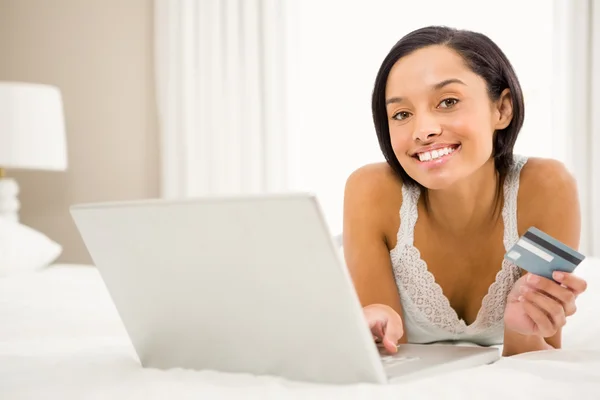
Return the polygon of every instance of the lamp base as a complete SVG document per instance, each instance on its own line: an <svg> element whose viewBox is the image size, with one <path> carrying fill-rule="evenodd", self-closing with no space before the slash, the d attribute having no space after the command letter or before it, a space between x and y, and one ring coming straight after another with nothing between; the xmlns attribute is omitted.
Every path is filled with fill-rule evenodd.
<svg viewBox="0 0 600 400"><path fill-rule="evenodd" d="M19 189L18 185L15 179L6 177L0 177L0 218L8 219L15 222L19 222L19 217L18 213L20 208L20 203L18 199Z"/></svg>

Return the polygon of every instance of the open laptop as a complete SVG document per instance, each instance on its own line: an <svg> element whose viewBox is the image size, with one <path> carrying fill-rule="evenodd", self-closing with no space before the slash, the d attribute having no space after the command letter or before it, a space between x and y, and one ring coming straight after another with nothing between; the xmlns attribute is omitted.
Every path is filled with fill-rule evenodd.
<svg viewBox="0 0 600 400"><path fill-rule="evenodd" d="M199 369L278 376L292 380L334 384L383 383L491 363L500 357L498 348L468 347L441 345L400 345L397 355L380 354L363 316L362 309L340 252L329 232L317 199L309 194L272 195L220 197L172 201L149 200L71 206L71 214L92 258L102 277L143 366L162 369L177 368Z"/></svg>

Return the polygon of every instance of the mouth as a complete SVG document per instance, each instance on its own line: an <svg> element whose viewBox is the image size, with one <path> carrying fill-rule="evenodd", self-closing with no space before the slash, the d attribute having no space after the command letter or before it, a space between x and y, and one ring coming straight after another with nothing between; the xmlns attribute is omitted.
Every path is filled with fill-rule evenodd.
<svg viewBox="0 0 600 400"><path fill-rule="evenodd" d="M412 157L422 163L432 163L441 161L441 160L449 158L456 151L460 148L460 144L455 144L433 150L415 153Z"/></svg>

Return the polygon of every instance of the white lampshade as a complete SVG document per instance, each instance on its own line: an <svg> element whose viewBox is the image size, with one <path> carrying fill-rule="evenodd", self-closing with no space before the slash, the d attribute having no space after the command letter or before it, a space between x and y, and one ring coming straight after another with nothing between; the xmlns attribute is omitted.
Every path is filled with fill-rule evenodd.
<svg viewBox="0 0 600 400"><path fill-rule="evenodd" d="M0 82L0 168L13 169L66 170L67 166L67 154L65 124L62 97L60 92L56 87L39 84L12 82Z"/></svg>

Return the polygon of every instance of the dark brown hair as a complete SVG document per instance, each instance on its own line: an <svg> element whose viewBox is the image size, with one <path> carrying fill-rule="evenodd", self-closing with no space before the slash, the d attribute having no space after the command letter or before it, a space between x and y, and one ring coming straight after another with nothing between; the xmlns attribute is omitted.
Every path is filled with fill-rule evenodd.
<svg viewBox="0 0 600 400"><path fill-rule="evenodd" d="M414 31L401 38L392 48L384 60L377 74L372 95L372 113L375 127L380 147L387 162L396 173L402 178L404 184L422 186L412 179L401 166L394 153L391 143L386 106L385 92L387 80L390 72L395 63L403 57L419 49L434 45L444 45L456 51L464 60L467 66L476 74L485 80L491 101L498 100L503 90L508 88L511 94L513 110L512 119L509 125L503 129L495 132L493 142L493 156L496 169L503 180L513 161L513 149L524 120L524 101L520 84L511 64L500 48L489 38L483 34L466 30L461 30L440 26L428 26Z"/></svg>

